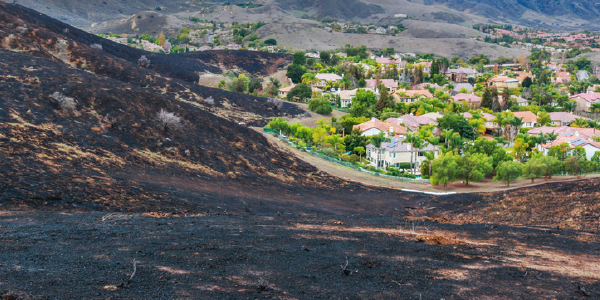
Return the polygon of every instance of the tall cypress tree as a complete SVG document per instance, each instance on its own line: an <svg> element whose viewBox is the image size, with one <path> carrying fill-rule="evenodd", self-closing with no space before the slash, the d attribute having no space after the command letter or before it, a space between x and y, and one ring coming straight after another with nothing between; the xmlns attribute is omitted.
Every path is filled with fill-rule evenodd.
<svg viewBox="0 0 600 300"><path fill-rule="evenodd" d="M393 101L387 91L387 88L382 84L379 85L380 96L378 100L375 105L375 109L380 112L382 112L386 108L393 108Z"/></svg>
<svg viewBox="0 0 600 300"><path fill-rule="evenodd" d="M492 92L487 86L484 90L482 97L481 106L489 109L492 109L493 101L492 96Z"/></svg>
<svg viewBox="0 0 600 300"><path fill-rule="evenodd" d="M492 87L491 91L492 97L492 110L495 112L499 112L501 109L499 101L498 92L497 88L496 87Z"/></svg>
<svg viewBox="0 0 600 300"><path fill-rule="evenodd" d="M509 107L509 103L510 95L508 87L503 89L502 97L503 103L502 101L501 110L503 111L507 110Z"/></svg>

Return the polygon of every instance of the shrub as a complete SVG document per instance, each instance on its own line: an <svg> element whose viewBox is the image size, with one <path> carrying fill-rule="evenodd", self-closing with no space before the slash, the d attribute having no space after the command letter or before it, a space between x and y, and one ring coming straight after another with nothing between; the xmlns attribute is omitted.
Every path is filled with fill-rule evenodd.
<svg viewBox="0 0 600 300"><path fill-rule="evenodd" d="M351 159L350 155L344 154L341 156L341 159L344 161L351 161Z"/></svg>
<svg viewBox="0 0 600 300"><path fill-rule="evenodd" d="M269 108L276 109L282 109L283 105L283 100L278 98L270 98L266 101L265 105Z"/></svg>
<svg viewBox="0 0 600 300"><path fill-rule="evenodd" d="M216 105L215 104L215 101L213 97L211 96L209 96L209 97L205 99L206 104L212 106Z"/></svg>
<svg viewBox="0 0 600 300"><path fill-rule="evenodd" d="M151 67L151 63L150 59L147 58L146 55L143 55L137 60L137 64L142 67L146 68L150 68Z"/></svg>
<svg viewBox="0 0 600 300"><path fill-rule="evenodd" d="M60 109L64 111L71 112L75 111L76 103L74 98L68 97L59 92L55 92L49 97L53 99Z"/></svg>
<svg viewBox="0 0 600 300"><path fill-rule="evenodd" d="M332 111L332 108L329 100L325 98L316 98L311 100L310 100L308 105L308 109L316 113L324 115L330 115Z"/></svg>
<svg viewBox="0 0 600 300"><path fill-rule="evenodd" d="M94 49L102 51L103 49L102 45L97 43L93 43L95 44L91 44L90 46L93 50Z"/></svg>
<svg viewBox="0 0 600 300"><path fill-rule="evenodd" d="M322 150L323 154L327 156L334 157L337 155L336 151L334 149L330 148L326 148Z"/></svg>
<svg viewBox="0 0 600 300"><path fill-rule="evenodd" d="M164 109L161 109L157 114L158 121L160 125L165 131L169 129L181 127L182 125L181 123L181 119L174 114L175 113L165 111Z"/></svg>

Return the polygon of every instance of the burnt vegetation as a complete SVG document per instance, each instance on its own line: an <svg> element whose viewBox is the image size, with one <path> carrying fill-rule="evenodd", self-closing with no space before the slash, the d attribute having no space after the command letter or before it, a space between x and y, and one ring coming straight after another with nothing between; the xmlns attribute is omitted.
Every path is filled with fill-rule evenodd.
<svg viewBox="0 0 600 300"><path fill-rule="evenodd" d="M0 2L0 233L4 239L0 246L0 295L4 299L85 298L145 299L150 291L157 300L184 297L219 299L246 298L292 298L437 299L597 297L600 287L597 280L599 179L545 185L508 192L473 195L434 196L364 185L333 177L302 161L248 126L265 124L271 117L295 115L304 112L286 102L196 86L197 71L218 73L230 65L253 74L274 72L290 57L271 54L226 51L187 55L158 55L109 42L17 5Z"/></svg>

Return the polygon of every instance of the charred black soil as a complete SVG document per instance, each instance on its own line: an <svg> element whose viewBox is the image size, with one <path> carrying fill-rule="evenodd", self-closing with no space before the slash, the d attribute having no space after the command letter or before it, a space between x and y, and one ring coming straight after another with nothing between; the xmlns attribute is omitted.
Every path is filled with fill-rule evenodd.
<svg viewBox="0 0 600 300"><path fill-rule="evenodd" d="M278 109L265 105L266 99L212 89L193 84L198 72L218 72L229 67L253 74L270 74L286 64L287 56L231 51L176 55L151 54L106 41L19 6L0 2L0 290L3 299L248 299L263 298L286 299L556 299L599 297L598 179L544 185L502 193L468 194L441 197L362 185L328 175L274 145L247 125L264 125L271 117L295 115L303 112L289 103ZM157 114L161 109L172 113L182 120L166 127ZM140 55L148 55L152 63L148 69L137 64ZM101 42L102 50L90 46Z"/></svg>

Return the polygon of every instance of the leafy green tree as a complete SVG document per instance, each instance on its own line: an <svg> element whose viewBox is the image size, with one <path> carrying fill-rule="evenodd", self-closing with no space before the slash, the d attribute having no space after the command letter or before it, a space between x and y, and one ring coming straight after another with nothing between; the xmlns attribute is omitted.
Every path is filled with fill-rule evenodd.
<svg viewBox="0 0 600 300"><path fill-rule="evenodd" d="M302 66L306 64L306 57L304 52L300 51L293 53L293 65L300 65Z"/></svg>
<svg viewBox="0 0 600 300"><path fill-rule="evenodd" d="M513 154L514 158L520 160L522 163L527 158L528 152L527 150L531 150L530 149L529 143L528 143L522 138L517 138L514 143L513 148Z"/></svg>
<svg viewBox="0 0 600 300"><path fill-rule="evenodd" d="M357 83L357 86L360 88L365 88L367 84L365 79L364 78L360 78Z"/></svg>
<svg viewBox="0 0 600 300"><path fill-rule="evenodd" d="M496 175L493 180L501 181L506 183L507 187L510 186L510 182L514 182L522 173L522 164L518 162L512 161L506 161L500 163L496 169Z"/></svg>
<svg viewBox="0 0 600 300"><path fill-rule="evenodd" d="M347 134L353 133L353 126L367 122L369 119L365 117L354 117L351 115L345 115L340 119L339 123L344 127L346 135Z"/></svg>
<svg viewBox="0 0 600 300"><path fill-rule="evenodd" d="M388 111L381 113L379 119L383 121L384 121L390 118L398 118L402 115L400 113L396 112L386 112Z"/></svg>
<svg viewBox="0 0 600 300"><path fill-rule="evenodd" d="M525 178L531 179L531 183L534 183L534 179L542 177L545 176L547 167L545 164L543 164L541 159L532 159L528 161L523 165L523 172L522 176Z"/></svg>
<svg viewBox="0 0 600 300"><path fill-rule="evenodd" d="M248 88L250 80L247 76L243 74L239 74L238 79L238 85L236 85L236 91L239 92L244 92L248 90Z"/></svg>
<svg viewBox="0 0 600 300"><path fill-rule="evenodd" d="M590 161L595 163L597 167L600 167L600 151L596 151L590 160Z"/></svg>
<svg viewBox="0 0 600 300"><path fill-rule="evenodd" d="M553 174L559 171L561 171L560 170L562 166L562 162L557 159L556 157L548 156L543 156L539 158L539 159L544 168L544 174L545 180L551 179Z"/></svg>
<svg viewBox="0 0 600 300"><path fill-rule="evenodd" d="M577 156L584 160L586 160L586 153L585 149L580 146L576 146L572 151L571 155L573 156Z"/></svg>
<svg viewBox="0 0 600 300"><path fill-rule="evenodd" d="M266 124L265 128L274 130L282 133L287 135L290 134L291 128L287 120L283 118L279 117L275 118Z"/></svg>
<svg viewBox="0 0 600 300"><path fill-rule="evenodd" d="M316 113L324 115L330 115L332 111L331 103L329 99L323 97L319 97L317 98L311 99L308 104L308 109Z"/></svg>
<svg viewBox="0 0 600 300"><path fill-rule="evenodd" d="M442 118L438 119L439 124L440 128L445 129L451 129L455 132L459 133L461 137L471 140L475 139L475 133L472 126L462 115L454 113L446 113Z"/></svg>
<svg viewBox="0 0 600 300"><path fill-rule="evenodd" d="M493 163L493 167L496 168L501 163L507 161L511 161L514 159L513 158L510 154L506 152L504 148L498 147L493 151L492 155Z"/></svg>
<svg viewBox="0 0 600 300"><path fill-rule="evenodd" d="M312 89L308 85L304 83L299 83L301 84L298 84L288 92L287 96L287 100L290 101L295 101L296 99L300 101L300 102L304 102L312 97Z"/></svg>
<svg viewBox="0 0 600 300"><path fill-rule="evenodd" d="M488 156L492 156L497 147L497 141L493 140L489 140L483 137L480 137L475 140L473 144L468 150L471 154L478 153L482 153Z"/></svg>
<svg viewBox="0 0 600 300"><path fill-rule="evenodd" d="M350 109L350 115L354 117L361 117L370 118L375 116L375 114L370 106L369 106L362 104L358 104L354 105L354 103Z"/></svg>
<svg viewBox="0 0 600 300"><path fill-rule="evenodd" d="M320 51L320 58L323 63L328 64L330 63L331 57L331 53L326 51L322 51L321 53Z"/></svg>
<svg viewBox="0 0 600 300"><path fill-rule="evenodd" d="M300 139L309 145L312 141L313 129L305 126L302 126L297 128L294 136Z"/></svg>
<svg viewBox="0 0 600 300"><path fill-rule="evenodd" d="M538 124L541 126L551 125L551 119L550 115L546 112L545 111L541 111L538 113L537 120Z"/></svg>
<svg viewBox="0 0 600 300"><path fill-rule="evenodd" d="M293 65L288 66L286 76L291 79L293 83L299 83L302 81L302 77L306 72L307 74L307 68L303 65L291 64Z"/></svg>
<svg viewBox="0 0 600 300"><path fill-rule="evenodd" d="M467 152L462 156L457 156L455 159L458 165L457 174L457 178L464 180L468 187L470 181L481 181L493 171L493 158L482 153L478 153L472 154Z"/></svg>
<svg viewBox="0 0 600 300"><path fill-rule="evenodd" d="M277 41L274 39L268 39L264 41L264 44L270 46L275 46L277 45Z"/></svg>
<svg viewBox="0 0 600 300"><path fill-rule="evenodd" d="M366 146L369 142L369 138L361 135L359 131L356 130L351 132L351 134L347 134L344 138L344 142L346 146L346 149L354 149L360 147L361 147L366 150Z"/></svg>
<svg viewBox="0 0 600 300"><path fill-rule="evenodd" d="M524 78L524 79L522 83L522 87L527 88L528 88L533 84L533 80L529 77L528 77Z"/></svg>
<svg viewBox="0 0 600 300"><path fill-rule="evenodd" d="M447 187L447 184L456 180L458 165L454 158L454 154L452 152L448 152L447 154L441 155L432 162L432 172L431 181L432 185L436 185L443 184L444 187Z"/></svg>
<svg viewBox="0 0 600 300"><path fill-rule="evenodd" d="M570 152L570 147L568 143L561 143L563 144L552 146L548 151L548 156L554 157L561 161L565 161L568 156L569 150Z"/></svg>
<svg viewBox="0 0 600 300"><path fill-rule="evenodd" d="M367 107L369 107L373 106L377 102L377 98L376 94L372 91L363 89L359 89L356 93L355 97L353 98L352 99L352 106L359 105L363 105Z"/></svg>
<svg viewBox="0 0 600 300"><path fill-rule="evenodd" d="M325 143L327 136L327 132L326 128L322 127L318 127L313 130L313 141L316 145L323 146Z"/></svg>
<svg viewBox="0 0 600 300"><path fill-rule="evenodd" d="M257 90L263 90L263 88L262 83L260 79L256 77L251 77L248 84L248 91L251 93Z"/></svg>
<svg viewBox="0 0 600 300"><path fill-rule="evenodd" d="M585 160L583 159L579 156L575 155L575 156L568 157L565 161L565 168L567 172L569 172L575 176L580 177L582 171L585 163Z"/></svg>

